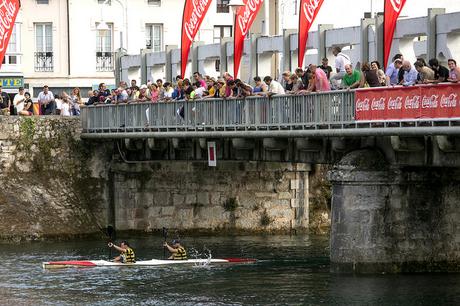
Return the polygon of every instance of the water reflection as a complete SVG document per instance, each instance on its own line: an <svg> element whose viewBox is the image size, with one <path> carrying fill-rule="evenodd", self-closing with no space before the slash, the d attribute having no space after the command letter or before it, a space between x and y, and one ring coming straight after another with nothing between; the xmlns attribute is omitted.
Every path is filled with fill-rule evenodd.
<svg viewBox="0 0 460 306"><path fill-rule="evenodd" d="M1 246L0 251L0 292L2 296L2 304L55 305L117 305L124 304L167 305L257 305L382 304L394 305L403 304L448 304L460 297L460 277L456 275L376 275L363 277L329 274L328 239L323 236L257 236L227 237L202 236L181 238L191 255L205 256L208 249L213 258L238 257L250 257L260 259L255 265L215 266L209 265L205 268L181 267L130 267L118 268L108 267L43 270L40 265L42 261L58 260L107 259L109 254L104 241L44 243ZM150 236L128 240L133 246L139 259L163 258L162 237Z"/></svg>

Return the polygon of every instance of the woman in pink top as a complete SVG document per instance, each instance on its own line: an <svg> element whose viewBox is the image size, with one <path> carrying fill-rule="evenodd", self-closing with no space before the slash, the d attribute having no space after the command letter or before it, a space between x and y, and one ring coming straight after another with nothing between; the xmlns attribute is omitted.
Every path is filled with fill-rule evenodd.
<svg viewBox="0 0 460 306"><path fill-rule="evenodd" d="M326 74L325 73L322 69L317 69L316 65L313 64L309 67L311 72L315 77L315 92L319 92L330 91L331 89L329 81Z"/></svg>
<svg viewBox="0 0 460 306"><path fill-rule="evenodd" d="M457 65L456 61L453 59L449 59L448 62L449 72L449 76L448 81L452 82L456 82L460 81L460 69Z"/></svg>
<svg viewBox="0 0 460 306"><path fill-rule="evenodd" d="M150 86L150 92L151 98L151 102L158 102L159 96L159 91L157 85L152 83Z"/></svg>

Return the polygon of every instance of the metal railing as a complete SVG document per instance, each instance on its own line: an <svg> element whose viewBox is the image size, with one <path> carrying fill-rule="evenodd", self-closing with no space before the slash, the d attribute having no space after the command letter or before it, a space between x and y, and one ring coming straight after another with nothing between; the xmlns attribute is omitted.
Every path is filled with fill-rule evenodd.
<svg viewBox="0 0 460 306"><path fill-rule="evenodd" d="M40 72L51 72L54 70L53 57L53 52L35 52L34 56L35 58L35 63L34 67L35 71Z"/></svg>
<svg viewBox="0 0 460 306"><path fill-rule="evenodd" d="M96 71L101 72L114 71L115 54L114 52L96 52Z"/></svg>
<svg viewBox="0 0 460 306"><path fill-rule="evenodd" d="M144 103L116 104L83 107L81 112L82 117L83 133L119 133L142 132L170 132L235 131L274 130L292 130L315 129L335 125L340 125L352 123L354 119L354 91L335 91L334 92L295 96L291 95L283 95L268 97L249 97L242 99L217 99L186 101L177 101L154 103Z"/></svg>

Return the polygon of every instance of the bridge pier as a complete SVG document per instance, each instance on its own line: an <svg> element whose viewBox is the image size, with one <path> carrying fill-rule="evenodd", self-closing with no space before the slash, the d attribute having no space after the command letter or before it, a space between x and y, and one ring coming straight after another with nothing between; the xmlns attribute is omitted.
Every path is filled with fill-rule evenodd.
<svg viewBox="0 0 460 306"><path fill-rule="evenodd" d="M382 154L375 150L365 149L352 152L343 157L330 173L329 177L333 186L331 232L331 268L333 272L358 273L443 272L460 271L460 211L458 205L460 198L460 172L458 168L396 167L390 166Z"/></svg>

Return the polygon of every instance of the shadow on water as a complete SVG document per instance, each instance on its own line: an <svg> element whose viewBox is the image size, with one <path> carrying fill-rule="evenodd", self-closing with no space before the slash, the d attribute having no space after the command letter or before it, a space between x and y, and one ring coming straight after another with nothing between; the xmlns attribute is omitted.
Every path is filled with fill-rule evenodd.
<svg viewBox="0 0 460 306"><path fill-rule="evenodd" d="M206 256L206 249L212 253L212 258L239 257L258 258L258 263L250 265L181 267L135 267L113 268L108 267L68 269L49 271L41 269L41 262L51 260L92 259L106 259L109 253L104 241L83 241L48 243L44 242L28 244L2 246L0 253L2 264L0 268L0 292L3 304L68 305L118 305L122 304L169 305L341 305L383 304L388 305L445 305L458 300L460 291L460 275L387 275L357 276L337 275L329 273L329 248L328 236L242 236L234 237L208 236L188 237L181 239L189 250L194 249ZM163 258L162 239L159 235L129 239L139 259Z"/></svg>

